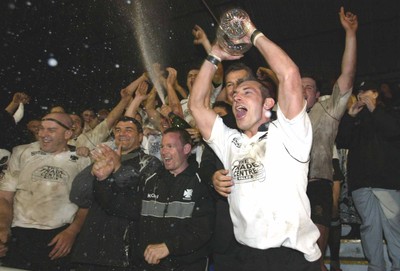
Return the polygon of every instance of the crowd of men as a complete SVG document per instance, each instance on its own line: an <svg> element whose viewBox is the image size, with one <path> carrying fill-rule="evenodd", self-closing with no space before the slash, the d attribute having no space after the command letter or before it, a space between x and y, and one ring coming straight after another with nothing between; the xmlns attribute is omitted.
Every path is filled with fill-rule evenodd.
<svg viewBox="0 0 400 271"><path fill-rule="evenodd" d="M202 44L208 55L201 66L187 72L187 91L178 83L176 70L170 67L164 72L158 64L153 65L153 79L146 72L121 91L121 100L112 110L84 110L81 115L66 113L62 106L57 106L40 119L30 121L27 126L28 142L16 144L16 135L5 131L16 127L22 115L20 106L29 102L28 94L16 93L10 104L1 114L1 146L6 160L0 182L0 257L2 266L31 270L138 270L207 270L211 266L216 270L326 271L324 257L329 235L331 242L331 271L341 271L339 259L340 228L330 224L338 221L337 191L340 169L333 164L335 147L348 150L347 175L354 202L362 220L360 232L363 247L371 271L385 270L383 243L385 237L393 270L400 270L400 200L399 185L400 117L397 102L381 92L378 83L369 80L355 84L356 74L358 17L342 7L338 17L346 35L340 75L335 81L328 96L320 97L319 81L311 74L301 75L300 70L287 53L249 22L249 31L244 39L258 50L269 68L260 67L255 74L245 63L237 62L241 55L230 55L217 43L211 44L200 26L193 28L194 44ZM161 104L155 86L162 86L166 93L165 104ZM224 72L222 62L234 61Z"/></svg>

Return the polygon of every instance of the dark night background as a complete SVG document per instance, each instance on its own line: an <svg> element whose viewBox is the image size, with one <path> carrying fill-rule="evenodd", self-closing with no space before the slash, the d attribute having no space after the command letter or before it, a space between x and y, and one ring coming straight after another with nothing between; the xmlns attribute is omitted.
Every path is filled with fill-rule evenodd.
<svg viewBox="0 0 400 271"><path fill-rule="evenodd" d="M192 28L196 23L204 28L210 39L214 39L216 23L201 0L25 0L2 0L0 6L1 33L0 74L0 103L3 108L10 102L15 91L24 91L32 97L31 103L26 106L25 121L45 114L52 105L61 105L69 112L80 112L86 107L111 108L119 101L119 90L146 71L146 63L159 62L164 66L171 66L177 68L180 84L185 87L185 75L192 63L197 63L205 57L204 48L193 45ZM245 9L257 27L287 51L302 71L311 71L327 81L338 76L344 44L344 32L339 22L338 13L341 4L359 16L358 45L358 79L369 78L387 81L396 85L400 82L400 6L398 0L354 0L350 1L320 0L246 0L241 1L207 0L208 4L217 17L229 7L237 6ZM256 50L252 48L242 60L255 69L264 64Z"/></svg>

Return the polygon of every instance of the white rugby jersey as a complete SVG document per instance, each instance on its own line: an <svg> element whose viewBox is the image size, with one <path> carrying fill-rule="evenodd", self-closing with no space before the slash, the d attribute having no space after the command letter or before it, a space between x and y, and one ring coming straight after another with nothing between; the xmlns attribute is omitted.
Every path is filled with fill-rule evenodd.
<svg viewBox="0 0 400 271"><path fill-rule="evenodd" d="M309 155L312 142L312 130L310 121L304 107L303 111L292 120L287 120L278 107L277 113L278 119L270 123L267 131L261 131L251 138L240 132L226 127L219 116L215 121L210 139L207 141L230 172L234 185L228 198L235 236L238 242L257 249L265 249L283 246L303 252L307 261L317 261L321 255L317 242L319 231L310 218L310 205L306 192Z"/></svg>
<svg viewBox="0 0 400 271"><path fill-rule="evenodd" d="M84 168L90 164L90 159L77 156L75 152L67 151L55 155L46 153L40 150L39 141L29 144L15 147L11 156L9 166L3 178L0 182L0 190L15 192L14 201L14 210L12 226L17 226L26 228L49 229L57 228L72 222L78 207L69 200L69 196L72 182L77 174Z"/></svg>

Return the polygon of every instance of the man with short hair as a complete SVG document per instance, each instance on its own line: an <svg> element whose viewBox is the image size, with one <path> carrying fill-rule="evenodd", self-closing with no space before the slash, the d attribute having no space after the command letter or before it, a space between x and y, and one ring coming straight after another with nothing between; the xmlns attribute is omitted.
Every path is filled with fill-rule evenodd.
<svg viewBox="0 0 400 271"><path fill-rule="evenodd" d="M207 187L200 179L197 173L199 169L194 159L188 159L192 148L190 135L186 130L178 128L169 128L163 132L161 151L161 155L164 166L159 173L148 177L141 184L142 197L139 229L135 232L136 240L133 245L136 252L135 271L154 270L181 270L202 271L207 270L210 247L214 217L214 211L213 202L209 195ZM130 214L134 221L138 204L134 198L129 198L124 191L108 188L99 181L97 192L102 194L102 206L118 215ZM93 173L100 181L110 172L107 168L107 162L98 160L93 167ZM114 178L114 182L124 180L130 182L121 176L119 180Z"/></svg>
<svg viewBox="0 0 400 271"><path fill-rule="evenodd" d="M120 118L113 130L115 137L115 146L119 149L118 154L106 145L99 145L92 153L92 158L96 161L107 159L109 168L108 175L101 176L97 174L98 180L107 179L103 182L97 182L95 177L92 173L92 165L83 170L75 179L72 185L70 200L82 208L89 208L88 214L72 254L72 260L78 264L77 270L102 270L106 271L110 270L121 271L130 270L130 253L127 249L131 238L129 233L137 224L140 210L121 208L117 201L111 201L115 208L120 208L119 212L127 212L120 217L116 216L114 212L97 201L96 197L104 198L106 196L101 191L105 189L128 190L125 194L130 200L135 201L135 197L140 203L140 195L137 190L141 181L156 173L162 165L156 157L145 154L140 146L143 136L143 130L141 124L134 118L125 116ZM132 215L135 221L129 222ZM120 181L121 176L124 182Z"/></svg>
<svg viewBox="0 0 400 271"><path fill-rule="evenodd" d="M322 271L327 270L324 264L323 259L328 241L329 229L331 224L333 199L332 194L333 170L332 162L333 154L333 148L340 120L346 110L347 102L351 94L354 79L356 71L356 63L357 49L356 34L358 27L358 17L350 12L345 12L342 6L339 13L340 21L346 33L345 48L342 59L341 73L334 85L331 96L318 100L320 93L319 87L316 80L312 77L302 77L302 84L307 102L307 107L312 125L313 129L313 141L310 158L309 179L307 190L307 194L310 200L311 208L311 218L318 228L320 232L320 237L318 243L322 253L320 261ZM331 271L340 270L339 262L331 262Z"/></svg>
<svg viewBox="0 0 400 271"><path fill-rule="evenodd" d="M9 167L0 183L0 256L6 256L3 260L4 266L34 270L69 270L69 253L86 215L86 211L79 208L69 200L70 187L75 176L90 163L90 159L77 156L75 152L69 150L67 143L72 135L72 121L66 113L52 113L45 116L41 121L39 132L39 141L16 148L11 157Z"/></svg>
<svg viewBox="0 0 400 271"><path fill-rule="evenodd" d="M225 87L220 93L217 98L217 100L221 100L226 102L232 105L233 103L233 97L232 97L234 89L236 89L237 86L240 81L248 77L254 77L253 72L248 66L241 62L236 62L230 65L229 65L225 72L225 77L224 79L225 83Z"/></svg>
<svg viewBox="0 0 400 271"><path fill-rule="evenodd" d="M213 46L196 79L189 101L190 109L205 140L211 146L230 173L225 182L214 188L222 195L228 196L235 237L243 245L240 249L240 257L243 270L271 270L275 271L290 270L319 271L318 260L321 254L316 242L319 235L318 230L310 218L310 205L306 194L308 163L308 158L312 140L312 128L306 110L299 71L296 65L284 51L260 32L250 23L249 30L245 39L254 44L267 61L279 80L279 95L276 121L270 121L270 111L276 103L270 97L269 90L260 82L252 78L242 81L233 92L233 111L240 131L231 129L224 125L221 118L210 108L205 105L208 93L208 86L216 70L216 64L222 60L231 60L239 58L226 53L217 43Z"/></svg>
<svg viewBox="0 0 400 271"><path fill-rule="evenodd" d="M82 120L78 116L74 114L70 115L74 122L74 135L68 143L70 145L77 147L86 147L90 150L94 149L99 143L105 142L110 135L110 132L113 127L115 123L122 115L125 109L129 104L131 102L133 93L137 88L139 84L145 80L145 78L143 75L138 78L132 82L126 87L119 92L121 97L119 102L111 111L103 121L96 125L92 130L86 131L82 124ZM91 114L87 109L85 114Z"/></svg>
<svg viewBox="0 0 400 271"><path fill-rule="evenodd" d="M215 192L214 187L219 180L223 179L228 172L224 168L222 163L210 147L206 146L202 155L201 164L202 169L199 173L202 179L210 182L210 186L215 202L216 218L213 239L213 263L216 270L223 271L231 271L242 270L240 260L236 256L236 252L240 249L241 245L235 239L233 231L233 226L229 210L229 205L226 197L222 196ZM213 110L218 113L214 107L220 103L224 103L228 112L224 117L220 115L226 125L233 129L237 129L236 121L232 112L233 92L236 88L239 82L246 78L254 76L252 70L243 63L237 62L228 66L226 70L225 77L224 99L229 102L218 101L214 103Z"/></svg>

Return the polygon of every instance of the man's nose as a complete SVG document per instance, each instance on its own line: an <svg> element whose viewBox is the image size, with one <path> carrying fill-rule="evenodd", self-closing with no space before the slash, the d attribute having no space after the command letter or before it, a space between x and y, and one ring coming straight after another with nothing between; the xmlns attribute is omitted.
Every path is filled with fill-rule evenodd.
<svg viewBox="0 0 400 271"><path fill-rule="evenodd" d="M242 98L240 94L235 94L233 97L234 101L241 101Z"/></svg>

